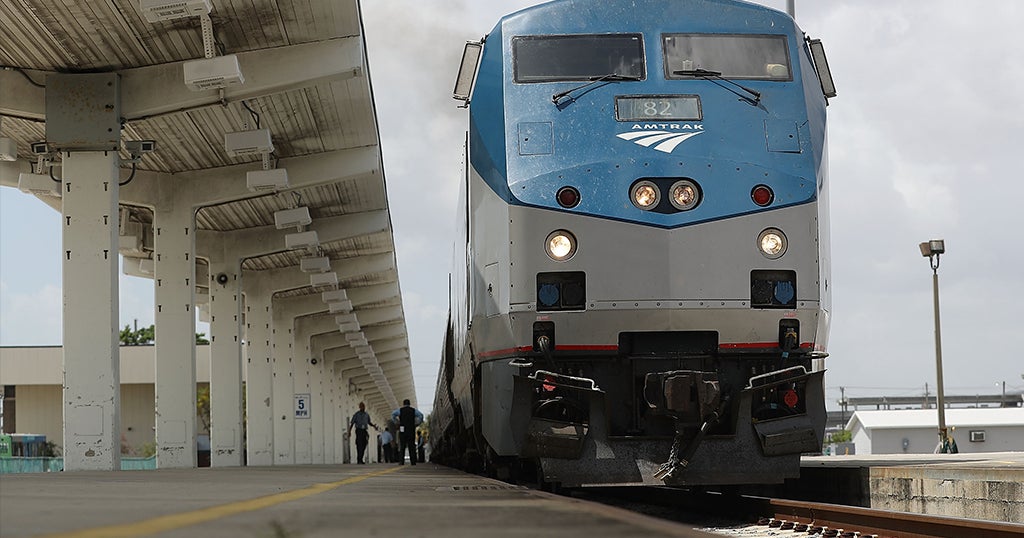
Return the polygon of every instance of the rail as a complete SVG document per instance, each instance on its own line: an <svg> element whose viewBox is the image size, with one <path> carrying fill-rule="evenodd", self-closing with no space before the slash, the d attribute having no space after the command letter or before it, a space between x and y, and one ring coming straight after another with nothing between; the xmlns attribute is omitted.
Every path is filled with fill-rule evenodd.
<svg viewBox="0 0 1024 538"><path fill-rule="evenodd" d="M860 532L861 537L874 534L881 538L960 538L969 536L973 538L1007 538L1024 536L1024 525L1019 524L892 511L812 502L775 499L762 499L770 507L773 518L768 524L785 521L842 530Z"/></svg>
<svg viewBox="0 0 1024 538"><path fill-rule="evenodd" d="M825 503L779 499L748 495L724 494L707 491L660 487L610 487L577 489L572 495L596 502L617 506L684 523L705 525L708 531L736 535L721 526L722 521L729 521L728 525L755 521L764 528L765 533L757 536L787 537L810 536L845 538L849 537L908 538L1024 538L1024 524L892 511Z"/></svg>

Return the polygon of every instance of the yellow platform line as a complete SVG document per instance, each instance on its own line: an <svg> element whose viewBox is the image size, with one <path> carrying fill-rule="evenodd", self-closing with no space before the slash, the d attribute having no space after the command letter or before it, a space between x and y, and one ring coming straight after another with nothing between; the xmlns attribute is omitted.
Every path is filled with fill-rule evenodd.
<svg viewBox="0 0 1024 538"><path fill-rule="evenodd" d="M329 491L345 485L352 484L374 477L401 470L401 466L352 477L336 482L318 484L305 488L211 507L193 511L157 517L132 523L93 528L84 530L44 535L38 538L131 538L150 535L193 525L246 512L250 512L282 503L294 501Z"/></svg>

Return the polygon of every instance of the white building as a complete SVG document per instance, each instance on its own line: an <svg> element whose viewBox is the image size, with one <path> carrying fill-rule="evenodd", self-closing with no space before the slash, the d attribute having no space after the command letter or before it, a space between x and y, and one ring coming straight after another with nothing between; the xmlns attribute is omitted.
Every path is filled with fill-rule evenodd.
<svg viewBox="0 0 1024 538"><path fill-rule="evenodd" d="M46 435L47 440L55 442L59 448L63 441L63 404L62 400L63 350L61 346L41 346L37 347L0 347L0 386L14 387L16 411L12 413L17 431ZM137 455L145 444L154 442L155 414L154 380L155 376L155 346L120 346L121 443L128 449L128 455ZM199 386L208 386L210 378L210 345L196 346L196 379Z"/></svg>
<svg viewBox="0 0 1024 538"><path fill-rule="evenodd" d="M907 410L885 410L855 411L845 429L851 432L857 455L878 454L912 454L933 453L938 443L938 417L936 409L911 409ZM950 435L956 442L959 452L966 453L1024 451L1024 408L951 408L945 410L945 420Z"/></svg>

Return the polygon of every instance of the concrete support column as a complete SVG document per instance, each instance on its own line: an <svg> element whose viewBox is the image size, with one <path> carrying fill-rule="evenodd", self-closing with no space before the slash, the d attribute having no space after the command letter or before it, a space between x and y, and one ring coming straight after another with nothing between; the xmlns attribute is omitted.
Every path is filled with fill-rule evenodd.
<svg viewBox="0 0 1024 538"><path fill-rule="evenodd" d="M336 405L335 437L336 463L351 463L351 444L346 434L347 425L352 413L348 410L356 408L352 402L352 391L342 373L341 364L332 362L333 375L340 389L340 398Z"/></svg>
<svg viewBox="0 0 1024 538"><path fill-rule="evenodd" d="M272 389L274 397L273 406L274 465L295 464L295 389L293 368L293 334L294 320L289 312L285 312L281 309L274 309L272 327L272 358L273 384Z"/></svg>
<svg viewBox="0 0 1024 538"><path fill-rule="evenodd" d="M333 334L320 334L311 341L312 355L321 357L325 367L322 378L325 389L330 395L330 400L325 403L325 413L331 415L329 427L325 431L325 445L334 453L332 462L339 463L344 462L345 454L343 447L347 441L344 437L350 418L355 411L358 402L347 384L347 379L343 381L341 374L340 363L335 359L340 355L349 355L351 351L343 334L339 333ZM372 408L368 406L366 410L372 414Z"/></svg>
<svg viewBox="0 0 1024 538"><path fill-rule="evenodd" d="M64 467L67 471L90 470L120 470L120 413L118 263L118 181L116 152L73 152L63 154L63 245L61 257L63 264L63 359L64 381L63 393Z"/></svg>
<svg viewBox="0 0 1024 538"><path fill-rule="evenodd" d="M325 445L326 417L330 410L325 406L324 365L322 360L317 359L314 364L308 359L309 369L309 380L312 403L312 410L314 414L314 419L311 424L312 463L319 464L325 463ZM307 357L313 357L308 351L308 337L307 340Z"/></svg>
<svg viewBox="0 0 1024 538"><path fill-rule="evenodd" d="M322 452L322 446L318 448L313 443L313 431L321 429L316 426L322 419L322 410L320 404L321 397L314 388L312 382L312 371L316 369L310 349L309 321L302 318L297 318L294 323L295 329L293 343L294 355L293 359L294 371L294 390L296 394L308 394L307 403L309 411L309 418L303 420L296 415L294 432L295 438L295 463L302 464L314 463L313 453Z"/></svg>
<svg viewBox="0 0 1024 538"><path fill-rule="evenodd" d="M324 451L324 463L337 463L336 454L336 437L335 439L337 416L336 406L337 402L337 395L336 382L334 378L333 366L327 363L322 353L318 357L321 367L321 379L324 395L324 419L323 423Z"/></svg>
<svg viewBox="0 0 1024 538"><path fill-rule="evenodd" d="M249 275L243 275L243 286L245 294L246 350L248 355L246 361L246 445L248 466L268 466L274 463L272 366L271 361L271 298L262 285L255 283L251 285L246 279Z"/></svg>
<svg viewBox="0 0 1024 538"><path fill-rule="evenodd" d="M157 464L158 468L195 468L197 464L196 435L195 313L194 309L195 269L195 232L194 215L191 208L175 206L172 193L156 208L154 226L155 267L156 375L155 383Z"/></svg>
<svg viewBox="0 0 1024 538"><path fill-rule="evenodd" d="M336 410L332 388L334 372L332 362L326 357L325 346L336 346L339 342L344 342L344 336L336 329L332 315L322 322L308 323L301 324L298 335L307 345L307 355L317 359L317 364L310 367L310 388L319 395L314 400L314 409L322 415L321 421L315 421L312 429L313 463L335 463L334 458L336 444L335 433Z"/></svg>
<svg viewBox="0 0 1024 538"><path fill-rule="evenodd" d="M210 260L210 312L211 368L210 391L211 425L211 467L229 467L242 465L244 461L242 437L243 433L243 422L242 373L243 363L241 342L242 336L242 316L239 271L237 260L232 263L219 260Z"/></svg>
<svg viewBox="0 0 1024 538"><path fill-rule="evenodd" d="M325 435L329 428L333 433L332 411L325 403L326 394L323 379L325 367L331 365L324 360L322 343L332 335L336 339L344 339L338 330L334 315L314 315L322 312L325 307L317 295L310 301L294 301L293 305L297 314L295 335L296 363L300 368L304 367L305 372L297 375L296 380L307 386L310 394L312 419L307 428L297 421L296 437L298 443L307 438L310 445L310 463L324 463L327 447L333 442L333 438Z"/></svg>

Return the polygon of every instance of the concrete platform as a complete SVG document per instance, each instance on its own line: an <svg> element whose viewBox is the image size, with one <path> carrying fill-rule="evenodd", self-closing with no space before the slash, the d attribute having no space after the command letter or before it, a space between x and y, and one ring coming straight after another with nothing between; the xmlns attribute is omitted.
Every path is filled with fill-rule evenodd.
<svg viewBox="0 0 1024 538"><path fill-rule="evenodd" d="M852 456L818 456L801 458L801 479L788 482L772 494L788 498L845 504L915 513L1018 523L1024 522L1024 452L1004 452L1000 453L947 454L907 454Z"/></svg>
<svg viewBox="0 0 1024 538"><path fill-rule="evenodd" d="M598 504L542 493L427 463L415 466L386 464L183 469L139 471L12 474L0 476L0 536L8 538L39 536L70 538L156 536L163 537L287 537L291 538L387 536L499 537L503 536L556 537L704 537L711 536L686 526Z"/></svg>

